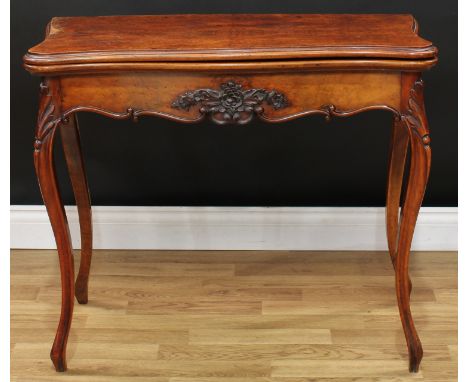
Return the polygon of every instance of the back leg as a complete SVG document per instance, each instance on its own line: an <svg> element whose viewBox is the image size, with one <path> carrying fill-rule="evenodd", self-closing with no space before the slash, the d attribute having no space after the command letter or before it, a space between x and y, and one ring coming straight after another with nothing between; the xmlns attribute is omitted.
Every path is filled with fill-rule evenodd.
<svg viewBox="0 0 468 382"><path fill-rule="evenodd" d="M88 284L92 254L92 222L91 205L87 180L86 176L81 148L79 131L77 118L74 113L63 125L60 130L65 157L78 211L81 237L81 255L80 266L75 286L75 294L77 301L81 304L86 304L88 301Z"/></svg>

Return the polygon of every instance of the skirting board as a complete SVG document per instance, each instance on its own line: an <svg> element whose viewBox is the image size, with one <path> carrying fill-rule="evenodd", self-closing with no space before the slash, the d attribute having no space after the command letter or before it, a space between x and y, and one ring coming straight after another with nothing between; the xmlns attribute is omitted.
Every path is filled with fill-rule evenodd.
<svg viewBox="0 0 468 382"><path fill-rule="evenodd" d="M387 250L384 208L275 207L97 207L93 209L94 249L173 249L196 250ZM413 250L457 250L458 227L457 208L447 208L423 207L420 212L412 247ZM46 249L56 248L45 206L11 206L11 248ZM74 248L80 248L79 228L76 206L66 207Z"/></svg>

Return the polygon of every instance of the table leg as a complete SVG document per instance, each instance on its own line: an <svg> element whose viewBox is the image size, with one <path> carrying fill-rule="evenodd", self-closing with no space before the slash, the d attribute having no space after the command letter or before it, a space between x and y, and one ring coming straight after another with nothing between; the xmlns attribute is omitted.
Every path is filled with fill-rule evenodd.
<svg viewBox="0 0 468 382"><path fill-rule="evenodd" d="M75 286L75 294L77 301L81 304L86 304L88 301L88 284L92 254L92 220L91 205L88 186L81 149L79 130L77 117L75 113L60 127L63 148L70 178L78 210L81 238L81 253L80 266Z"/></svg>
<svg viewBox="0 0 468 382"><path fill-rule="evenodd" d="M56 177L53 152L53 144L57 128L61 123L58 102L58 84L56 80L47 80L41 84L40 106L34 145L34 164L42 196L49 216L56 242L60 264L62 293L61 314L55 338L50 355L52 361L57 371L66 371L66 347L72 320L74 301L74 266L71 237L67 220Z"/></svg>
<svg viewBox="0 0 468 382"><path fill-rule="evenodd" d="M409 272L408 274L410 249L416 222L425 191L430 169L431 155L429 131L425 112L423 94L423 82L414 74L403 77L403 86L404 96L407 100L407 109L402 116L402 120L405 124L408 132L411 150L411 160L408 183L401 219L396 256L396 288L398 304L409 353L409 368L411 372L417 372L423 355L423 349L414 324L410 308Z"/></svg>
<svg viewBox="0 0 468 382"><path fill-rule="evenodd" d="M405 124L401 119L396 117L393 125L389 151L387 188L386 201L386 223L388 247L393 266L396 271L396 257L398 238L398 232L400 220L400 203L403 179L405 170L405 166L409 139ZM409 287L411 293L411 281L409 281Z"/></svg>

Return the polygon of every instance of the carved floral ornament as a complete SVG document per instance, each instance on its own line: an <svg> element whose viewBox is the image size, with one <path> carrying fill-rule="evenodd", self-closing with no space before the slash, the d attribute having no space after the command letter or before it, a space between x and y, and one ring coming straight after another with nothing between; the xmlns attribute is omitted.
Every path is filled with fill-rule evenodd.
<svg viewBox="0 0 468 382"><path fill-rule="evenodd" d="M201 89L189 91L179 96L172 104L172 108L187 110L198 104L201 106L199 110L201 114L210 115L212 119L215 123L222 124L232 123L243 124L248 123L255 114L259 115L263 113L263 108L262 104L266 103L271 106L276 110L286 107L288 103L285 95L275 90L257 89L248 89L244 90L242 85L233 81L229 81L220 85L220 90L208 89Z"/></svg>

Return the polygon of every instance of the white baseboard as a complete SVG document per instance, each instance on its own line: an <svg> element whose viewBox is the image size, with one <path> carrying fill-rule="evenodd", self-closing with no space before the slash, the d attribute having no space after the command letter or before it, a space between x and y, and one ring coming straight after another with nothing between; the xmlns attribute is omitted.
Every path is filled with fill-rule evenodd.
<svg viewBox="0 0 468 382"><path fill-rule="evenodd" d="M385 229L384 208L367 208L281 207L277 208L251 207L93 207L94 249L176 249L209 250L387 250ZM458 227L457 208L439 208L427 207L421 209L412 246L413 250L457 250ZM11 206L11 248L55 249L54 238L44 206ZM80 246L78 221L76 207L66 207L75 249Z"/></svg>

